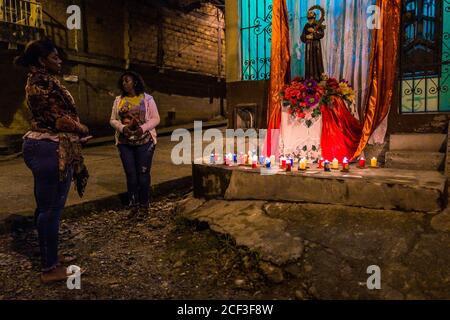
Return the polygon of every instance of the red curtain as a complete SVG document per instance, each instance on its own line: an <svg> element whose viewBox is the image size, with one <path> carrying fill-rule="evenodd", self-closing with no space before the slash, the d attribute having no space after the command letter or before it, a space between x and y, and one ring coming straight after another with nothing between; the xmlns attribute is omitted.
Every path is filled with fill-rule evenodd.
<svg viewBox="0 0 450 320"><path fill-rule="evenodd" d="M321 139L322 157L326 160L332 161L335 158L342 162L345 156L349 160L357 149L361 137L362 125L349 111L344 101L340 97L332 96L332 107L324 106L326 105L321 106L322 120L322 130Z"/></svg>

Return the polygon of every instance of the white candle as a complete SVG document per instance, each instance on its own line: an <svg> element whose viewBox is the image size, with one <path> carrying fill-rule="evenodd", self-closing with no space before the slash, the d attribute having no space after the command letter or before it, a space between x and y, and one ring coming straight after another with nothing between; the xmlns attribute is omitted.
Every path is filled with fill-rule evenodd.
<svg viewBox="0 0 450 320"><path fill-rule="evenodd" d="M276 163L276 160L275 155L271 155L270 158L271 166L274 167L275 167Z"/></svg>

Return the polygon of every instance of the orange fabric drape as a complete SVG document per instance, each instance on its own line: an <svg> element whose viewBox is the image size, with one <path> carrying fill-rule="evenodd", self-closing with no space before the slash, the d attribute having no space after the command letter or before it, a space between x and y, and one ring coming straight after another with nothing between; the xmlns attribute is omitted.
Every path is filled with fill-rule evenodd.
<svg viewBox="0 0 450 320"><path fill-rule="evenodd" d="M290 81L290 63L289 40L289 25L287 7L285 0L273 0L272 7L272 27L271 50L271 60L270 77L267 118L268 116L268 127L266 145L266 152L269 157L275 150L271 150L272 142L275 147L278 143L278 138L273 137L277 141L272 141L272 133L272 129L279 129L281 121L281 105L282 101L280 95L284 85Z"/></svg>
<svg viewBox="0 0 450 320"><path fill-rule="evenodd" d="M396 69L398 57L400 27L401 19L401 0L377 0L377 4L381 9L381 29L374 29L372 43L368 89L368 94L365 103L365 114L362 135L357 150L352 158L359 156L367 144L371 136L375 130L385 118L389 112L392 99L396 75Z"/></svg>

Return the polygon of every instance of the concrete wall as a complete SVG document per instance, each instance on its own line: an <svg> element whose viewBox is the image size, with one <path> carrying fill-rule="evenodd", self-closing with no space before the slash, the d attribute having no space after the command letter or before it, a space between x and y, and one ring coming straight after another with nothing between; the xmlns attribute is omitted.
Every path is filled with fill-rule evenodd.
<svg viewBox="0 0 450 320"><path fill-rule="evenodd" d="M190 11L158 4L152 1L134 0L129 1L119 0L45 0L40 1L48 15L44 14L47 34L59 46L64 49L67 56L63 73L78 76L79 81L75 83L62 82L69 88L77 103L82 120L88 124L96 135L112 134L108 122L114 97L118 94L117 81L121 73L128 67L141 73L147 85L147 91L154 96L158 106L162 121L161 125L187 123L197 119L208 120L218 116L223 112L225 100L225 42L224 13L211 4L203 3ZM0 127L27 130L29 116L23 102L26 71L11 66L12 59L24 48L19 44L18 50L8 50L7 44L0 39L0 93L3 98L0 104ZM64 27L67 18L66 9L70 4L76 4L81 7L83 15L83 29L78 31L69 31ZM169 111L176 111L175 123L166 121Z"/></svg>

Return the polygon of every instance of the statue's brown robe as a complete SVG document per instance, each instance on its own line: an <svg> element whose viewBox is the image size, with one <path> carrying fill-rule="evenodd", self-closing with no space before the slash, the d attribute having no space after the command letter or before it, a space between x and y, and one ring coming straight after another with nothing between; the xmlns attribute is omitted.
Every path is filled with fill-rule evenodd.
<svg viewBox="0 0 450 320"><path fill-rule="evenodd" d="M316 24L307 23L304 27L303 32L301 36L301 40L306 44L305 57L305 79L314 79L320 81L321 77L324 72L323 58L322 54L322 50L320 41L324 36L324 31L322 27L319 27L317 31L310 33L307 29L316 27ZM307 35L313 35L314 39L307 39Z"/></svg>

